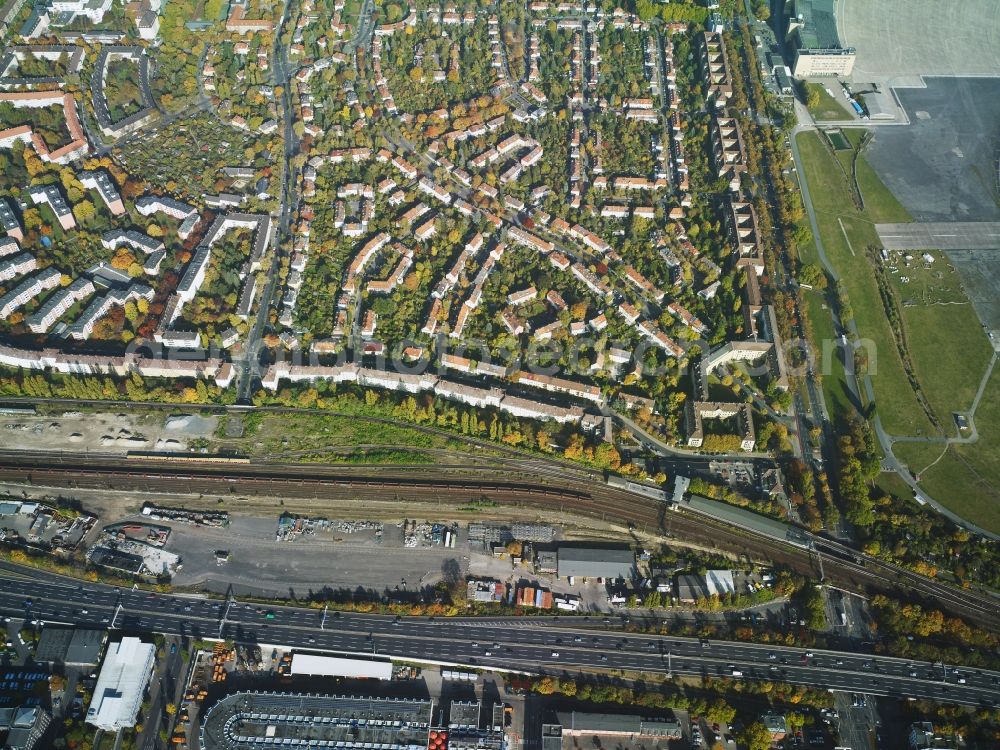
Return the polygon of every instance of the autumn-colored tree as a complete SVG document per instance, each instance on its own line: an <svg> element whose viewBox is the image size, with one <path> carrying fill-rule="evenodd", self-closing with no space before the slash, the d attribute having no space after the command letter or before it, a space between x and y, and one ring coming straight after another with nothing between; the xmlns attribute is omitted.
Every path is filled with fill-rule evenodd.
<svg viewBox="0 0 1000 750"><path fill-rule="evenodd" d="M74 205L72 211L74 216L79 223L84 223L95 215L96 211L94 204L88 199L85 199Z"/></svg>
<svg viewBox="0 0 1000 750"><path fill-rule="evenodd" d="M128 269L133 263L136 263L136 259L134 255L124 248L120 248L115 256L111 259L111 264L113 268L124 271Z"/></svg>

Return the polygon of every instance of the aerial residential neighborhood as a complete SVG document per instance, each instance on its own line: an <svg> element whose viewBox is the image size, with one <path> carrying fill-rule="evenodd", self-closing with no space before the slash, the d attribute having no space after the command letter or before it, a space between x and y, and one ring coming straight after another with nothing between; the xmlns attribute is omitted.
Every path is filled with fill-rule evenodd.
<svg viewBox="0 0 1000 750"><path fill-rule="evenodd" d="M245 750L276 747L360 750L988 750L1000 744L1000 395L998 310L1000 21L992 0L933 5L921 0L530 0L10 0L0 8L0 690L0 746L20 750Z"/></svg>

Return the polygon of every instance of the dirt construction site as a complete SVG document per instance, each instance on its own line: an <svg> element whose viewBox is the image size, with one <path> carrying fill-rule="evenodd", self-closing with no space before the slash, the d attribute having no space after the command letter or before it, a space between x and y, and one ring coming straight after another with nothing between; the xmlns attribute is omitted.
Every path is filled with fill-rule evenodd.
<svg viewBox="0 0 1000 750"><path fill-rule="evenodd" d="M66 411L51 415L11 414L0 416L0 434L23 450L53 451L64 450L85 450L92 452L124 453L130 450L151 450L172 452L189 450L192 441L211 439L218 425L218 417L187 414L165 416L158 412L100 413Z"/></svg>

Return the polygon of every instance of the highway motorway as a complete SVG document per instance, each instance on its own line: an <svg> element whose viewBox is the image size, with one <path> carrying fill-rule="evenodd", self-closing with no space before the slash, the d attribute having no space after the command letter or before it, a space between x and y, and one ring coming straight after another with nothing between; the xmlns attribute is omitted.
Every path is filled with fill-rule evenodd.
<svg viewBox="0 0 1000 750"><path fill-rule="evenodd" d="M199 638L218 638L297 648L538 673L625 670L664 674L765 679L841 691L878 695L934 699L966 705L1000 705L1000 672L844 652L806 650L779 646L626 633L615 629L613 620L594 617L476 619L409 617L330 612L325 617L322 610L211 600L194 596L154 594L139 590L121 590L105 585L85 583L4 563L1 569L0 613L7 617L62 623L108 625L127 631L164 633Z"/></svg>

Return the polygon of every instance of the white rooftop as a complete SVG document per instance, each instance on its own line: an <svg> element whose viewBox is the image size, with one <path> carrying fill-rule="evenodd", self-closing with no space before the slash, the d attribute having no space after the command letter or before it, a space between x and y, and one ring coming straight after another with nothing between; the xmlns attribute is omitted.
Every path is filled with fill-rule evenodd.
<svg viewBox="0 0 1000 750"><path fill-rule="evenodd" d="M143 643L139 638L127 637L118 642L110 643L87 714L86 722L108 732L134 726L137 713L150 678L155 654L155 644Z"/></svg>

